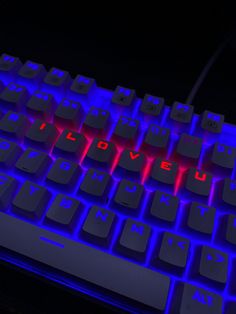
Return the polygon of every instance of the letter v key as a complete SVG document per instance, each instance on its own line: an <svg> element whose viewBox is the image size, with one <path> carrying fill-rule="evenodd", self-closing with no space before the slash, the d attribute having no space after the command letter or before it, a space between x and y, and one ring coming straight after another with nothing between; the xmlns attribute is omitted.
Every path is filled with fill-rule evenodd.
<svg viewBox="0 0 236 314"><path fill-rule="evenodd" d="M129 154L131 159L133 160L137 159L140 155L140 153L136 153L132 151L130 151Z"/></svg>

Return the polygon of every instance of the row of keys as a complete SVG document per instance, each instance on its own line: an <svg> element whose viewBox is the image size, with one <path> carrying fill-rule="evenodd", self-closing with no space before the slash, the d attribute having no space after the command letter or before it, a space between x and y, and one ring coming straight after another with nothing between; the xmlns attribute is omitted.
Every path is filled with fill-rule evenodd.
<svg viewBox="0 0 236 314"><path fill-rule="evenodd" d="M169 232L164 232L160 237L152 261L153 265L169 272L178 271L182 271L186 268L190 243L189 239ZM146 224L129 218L124 222L116 247L117 252L128 257L141 261L145 259L151 235L151 228ZM94 205L90 210L83 224L80 234L85 240L103 246L109 246L117 218L115 213L103 208ZM26 181L13 199L12 204L12 209L15 214L22 215L30 219L40 218L45 210L49 201L50 195L49 191L43 187L28 181ZM202 246L196 252L196 256L192 270L194 276L201 276L222 284L226 284L228 271L228 258L227 254L208 246ZM44 219L46 225L68 231L72 231L75 227L77 223L83 207L82 203L78 200L69 196L58 194L48 210ZM1 174L0 178L1 182L1 202L5 207L16 190L16 180L8 176ZM229 236L230 226L227 231L227 237ZM232 221L232 215L228 218Z"/></svg>

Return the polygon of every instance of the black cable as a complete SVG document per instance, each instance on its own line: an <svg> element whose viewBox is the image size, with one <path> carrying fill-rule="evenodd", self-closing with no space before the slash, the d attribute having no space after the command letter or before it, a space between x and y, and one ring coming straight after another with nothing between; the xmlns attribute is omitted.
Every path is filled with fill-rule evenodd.
<svg viewBox="0 0 236 314"><path fill-rule="evenodd" d="M223 51L232 38L234 34L234 33L230 32L230 34L217 48L212 56L204 67L192 88L186 99L186 104L192 104L193 100L200 88L210 69L213 65L217 59Z"/></svg>

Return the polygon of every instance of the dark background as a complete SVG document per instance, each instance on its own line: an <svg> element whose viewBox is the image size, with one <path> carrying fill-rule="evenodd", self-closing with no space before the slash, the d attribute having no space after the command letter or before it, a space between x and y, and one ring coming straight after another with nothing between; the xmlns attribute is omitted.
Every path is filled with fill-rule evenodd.
<svg viewBox="0 0 236 314"><path fill-rule="evenodd" d="M149 2L143 2L139 5L128 7L128 3L114 2L103 7L101 3L95 6L93 2L88 2L86 8L82 2L67 2L59 3L53 8L49 8L48 3L36 2L27 5L22 2L16 4L9 1L1 1L0 6L0 50L19 57L23 62L29 59L42 63L48 68L54 66L67 70L74 76L79 73L96 78L98 85L112 89L118 84L136 89L138 95L142 97L146 92L166 98L167 104L171 104L174 100L185 101L200 73L221 43L230 37L230 39L205 78L193 102L196 112L200 112L206 109L226 114L226 121L236 122L236 99L235 86L236 60L235 17L234 8L222 3L218 7L215 3L211 8L199 7L198 3L191 2L191 6L187 7L173 6L171 2L167 3L166 7L155 4L155 8ZM10 308L9 313L33 313L38 309L39 313L52 313L52 309L58 312L66 313L69 308L80 308L86 304L89 312L99 312L106 313L104 309L70 295L39 281L23 275L11 270L7 271L5 267L0 268L0 278L4 278L0 300L3 309ZM30 291L34 285L34 298ZM43 302L38 302L38 294Z"/></svg>

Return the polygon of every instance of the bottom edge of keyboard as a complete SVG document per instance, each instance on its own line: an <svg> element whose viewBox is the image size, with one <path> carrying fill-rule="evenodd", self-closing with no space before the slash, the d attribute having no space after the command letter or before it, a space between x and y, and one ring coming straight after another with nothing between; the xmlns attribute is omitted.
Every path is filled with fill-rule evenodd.
<svg viewBox="0 0 236 314"><path fill-rule="evenodd" d="M153 311L162 313L165 309L170 283L169 277L147 268L138 265L81 243L67 238L26 222L4 213L0 212L0 247L11 251L22 256L33 260L56 270L67 274L103 290L110 292L118 297L123 297L133 304L138 304Z"/></svg>

